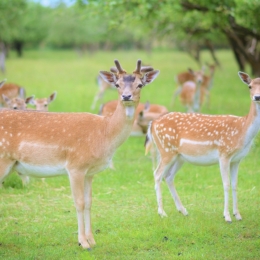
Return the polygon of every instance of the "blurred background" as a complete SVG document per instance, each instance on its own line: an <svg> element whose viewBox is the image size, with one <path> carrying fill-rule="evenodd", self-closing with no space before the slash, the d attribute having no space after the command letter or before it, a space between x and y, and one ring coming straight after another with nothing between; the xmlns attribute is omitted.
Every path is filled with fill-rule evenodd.
<svg viewBox="0 0 260 260"><path fill-rule="evenodd" d="M0 0L0 53L1 72L5 71L5 61L8 57L10 50L14 50L18 57L22 57L25 50L32 49L37 50L50 49L54 50L67 49L73 49L80 55L86 54L93 55L100 50L108 51L121 50L144 50L149 56L155 50L173 49L183 51L190 55L201 66L201 51L208 50L212 59L216 64L221 65L215 50L224 49L229 49L232 53L238 69L244 71L248 68L253 76L260 76L260 47L259 43L260 37L260 2L256 0L210 0L119 0L115 1L95 0Z"/></svg>

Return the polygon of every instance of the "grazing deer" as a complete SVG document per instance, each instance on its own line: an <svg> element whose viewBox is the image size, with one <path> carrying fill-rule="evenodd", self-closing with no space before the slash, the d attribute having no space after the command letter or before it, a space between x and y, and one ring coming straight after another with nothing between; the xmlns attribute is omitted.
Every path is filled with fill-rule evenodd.
<svg viewBox="0 0 260 260"><path fill-rule="evenodd" d="M105 92L106 90L112 88L110 89L114 88L115 90L115 87L108 82L103 79L99 74L97 77L98 89L98 91L94 98L93 102L91 106L91 110L94 110L96 106L97 101L102 100Z"/></svg>
<svg viewBox="0 0 260 260"><path fill-rule="evenodd" d="M188 214L181 202L173 183L175 176L177 172L185 162L205 166L215 164L219 164L224 190L224 217L226 222L232 222L228 208L228 200L230 185L230 176L233 196L233 213L237 220L242 219L238 209L237 196L237 185L239 162L246 156L250 149L253 140L260 128L260 78L252 79L244 72L238 72L239 76L243 82L247 84L249 88L251 103L249 114L243 117L228 115L210 115L191 113L184 113L172 112L153 121L148 130L146 142L146 153L154 144L160 156L159 164L154 172L155 185L158 207L158 213L162 216L166 216L163 207L160 183L164 177L175 203L177 210L186 215Z"/></svg>
<svg viewBox="0 0 260 260"><path fill-rule="evenodd" d="M6 96L3 94L2 93L2 97L6 107L10 109L19 110L26 110L27 108L27 104L33 104L34 100L34 96L26 97L28 98L24 99L18 97L10 99Z"/></svg>
<svg viewBox="0 0 260 260"><path fill-rule="evenodd" d="M5 102L4 103L3 96L1 95L5 95L7 98L11 99L17 97L21 97L19 98L25 99L25 90L24 88L12 83L5 83L5 80L0 83L0 107L4 106Z"/></svg>
<svg viewBox="0 0 260 260"><path fill-rule="evenodd" d="M54 101L57 95L57 92L53 92L48 98L40 98L34 99L33 104L34 105L36 110L41 111L48 111L48 107L51 102Z"/></svg>
<svg viewBox="0 0 260 260"><path fill-rule="evenodd" d="M183 105L187 107L187 112L199 112L203 96L201 89L203 82L204 71L203 70L197 71L196 72L190 69L190 73L193 75L194 79L193 81L187 81L183 83L180 94L180 98Z"/></svg>
<svg viewBox="0 0 260 260"><path fill-rule="evenodd" d="M111 70L111 72L104 71L100 71L100 75L108 82L116 87L118 92L118 101L116 109L111 116L102 116L89 113L63 113L45 112L30 110L24 111L4 110L0 111L1 124L0 125L0 183L13 169L23 175L27 175L35 177L50 177L62 175L68 175L77 213L78 225L78 241L81 246L88 249L95 243L91 227L92 181L95 174L105 169L109 164L117 148L127 139L130 134L134 120L135 111L140 99L141 89L150 83L158 76L159 71L149 67L141 68L141 60L137 60L137 67L132 74L128 74L122 68L118 60L115 60L116 69Z"/></svg>

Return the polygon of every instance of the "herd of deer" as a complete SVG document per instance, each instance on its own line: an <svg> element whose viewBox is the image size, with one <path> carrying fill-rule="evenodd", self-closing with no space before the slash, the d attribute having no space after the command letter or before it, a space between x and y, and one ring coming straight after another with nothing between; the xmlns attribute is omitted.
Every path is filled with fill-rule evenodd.
<svg viewBox="0 0 260 260"><path fill-rule="evenodd" d="M227 115L210 115L195 113L168 112L163 106L139 103L141 91L159 75L159 71L149 66L142 67L139 59L135 70L129 74L123 69L118 60L115 60L115 66L108 71L100 71L100 75L104 81L116 88L118 93L118 100L107 103L101 110L101 115L86 113L36 112L32 110L22 110L4 109L0 110L0 182L15 169L21 176L48 177L63 175L68 175L77 213L78 225L78 242L83 248L90 249L95 243L91 225L92 183L94 175L109 166L116 150L128 137L132 133L147 133L145 145L147 153L152 148L158 155L158 164L154 172L155 187L158 206L158 213L162 216L167 216L163 209L160 182L165 179L178 211L187 216L187 212L182 204L173 183L175 175L185 162L205 166L219 163L224 189L224 217L227 222L231 221L228 205L228 197L230 186L230 176L233 196L233 213L238 221L242 219L238 209L236 193L239 163L248 153L253 140L260 128L260 78L251 79L246 73L238 72L239 76L244 83L248 85L251 102L249 113L243 117ZM195 103L187 106L195 111L205 95L207 96L210 86L205 87L200 79L202 72L191 72L190 79L184 82L178 91L184 100L185 91L193 92ZM197 94L197 87L205 90ZM181 83L181 77L177 80ZM208 82L212 81L209 76ZM148 126L147 121L151 121Z"/></svg>

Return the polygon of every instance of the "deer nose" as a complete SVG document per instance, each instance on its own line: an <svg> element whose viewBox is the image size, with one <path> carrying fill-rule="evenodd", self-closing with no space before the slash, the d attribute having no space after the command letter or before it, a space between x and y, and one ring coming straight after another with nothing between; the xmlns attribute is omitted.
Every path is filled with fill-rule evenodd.
<svg viewBox="0 0 260 260"><path fill-rule="evenodd" d="M258 96L254 96L255 101L260 101L260 95L256 95Z"/></svg>
<svg viewBox="0 0 260 260"><path fill-rule="evenodd" d="M129 101L131 99L132 95L122 95L123 100L125 101Z"/></svg>

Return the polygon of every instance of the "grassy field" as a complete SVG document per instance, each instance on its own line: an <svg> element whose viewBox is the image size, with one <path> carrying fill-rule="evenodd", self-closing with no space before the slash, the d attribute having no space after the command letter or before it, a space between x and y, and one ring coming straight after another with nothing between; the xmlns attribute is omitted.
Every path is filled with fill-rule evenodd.
<svg viewBox="0 0 260 260"><path fill-rule="evenodd" d="M158 217L151 160L148 156L144 156L143 137L130 137L117 151L114 157L115 170L108 169L94 177L93 188L92 225L97 245L90 253L77 246L77 228L76 213L71 195L68 178L66 176L46 179L32 179L28 187L22 187L21 181L16 174L12 174L5 180L4 188L0 190L0 259L149 259L260 259L260 222L258 214L260 209L260 172L259 167L260 142L258 137L249 154L240 165L238 189L239 207L243 220L238 222L233 218L233 224L227 224L223 219L223 189L218 166L202 167L186 165L181 169L175 180L176 188L184 205L189 212L189 216L185 217L177 212L173 201L166 185L162 184L164 207L168 217L162 218ZM28 96L33 94L37 97L45 97L51 94L55 89L58 93L57 98L50 106L50 111L85 111L97 113L99 104L94 112L90 107L97 88L95 78L99 70L107 70L114 65L113 61L116 57L128 72L133 72L137 59L141 58L145 64L150 64L162 72L154 82L143 89L141 101L162 104L175 111L185 111L178 99L174 107L170 106L172 94L175 88L174 76L188 67L199 69L198 65L184 53L166 51L154 52L151 57L142 52L99 52L91 56L86 55L79 57L75 52L55 51L27 51L20 60L12 52L7 62L7 74L0 76L25 87ZM217 54L223 67L217 70L211 95L211 104L209 108L203 107L201 112L212 114L231 114L243 116L248 113L250 101L247 87L242 83L237 74L238 70L231 53L226 51L219 51ZM116 91L110 90L105 95L104 101L118 98ZM211 62L207 53L203 53L203 62ZM232 201L230 197L230 211Z"/></svg>

